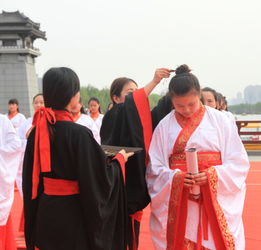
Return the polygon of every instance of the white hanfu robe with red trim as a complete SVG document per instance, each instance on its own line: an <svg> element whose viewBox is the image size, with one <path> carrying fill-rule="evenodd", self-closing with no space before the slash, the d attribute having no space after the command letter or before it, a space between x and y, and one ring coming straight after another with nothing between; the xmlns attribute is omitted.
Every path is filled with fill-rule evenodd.
<svg viewBox="0 0 261 250"><path fill-rule="evenodd" d="M196 148L198 152L221 152L222 165L214 166L210 168L217 178L216 189L217 194L216 199L223 214L224 230L228 230L228 235L232 235L234 247L226 249L234 249L241 250L245 249L244 228L243 229L242 215L246 189L245 182L249 168L249 161L245 150L235 128L227 118L221 112L205 106L206 109L203 118L188 140L186 148ZM173 181L177 173L181 173L179 169L170 170L169 159L172 154L174 144L178 137L182 129L175 116L175 111L171 111L159 124L154 132L149 152L150 162L147 169L146 178L149 192L151 199L151 216L150 225L152 238L156 250L163 250L167 249L167 232L170 197L173 192L179 192L179 189L173 189ZM197 243L197 238L199 219L199 207L197 203L188 199L187 210L187 218L185 234L185 238L193 242ZM202 239L202 246L209 249L217 249L214 242L212 232L208 223L208 240ZM185 211L180 211L181 214ZM175 238L175 235L170 236ZM174 248L168 248L173 250Z"/></svg>
<svg viewBox="0 0 261 250"><path fill-rule="evenodd" d="M13 126L6 116L0 114L0 188L0 247L6 247L9 243L6 241L11 240L7 234L10 230L6 228L11 208L13 202L14 192L14 182L17 172L18 164L13 164L17 162L17 154L19 158L20 154L16 153L19 152L21 147L21 143Z"/></svg>

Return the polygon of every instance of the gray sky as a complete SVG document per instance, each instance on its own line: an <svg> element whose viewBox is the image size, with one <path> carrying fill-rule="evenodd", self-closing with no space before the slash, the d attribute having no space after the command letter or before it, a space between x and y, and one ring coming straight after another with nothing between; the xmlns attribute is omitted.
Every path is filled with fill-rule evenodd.
<svg viewBox="0 0 261 250"><path fill-rule="evenodd" d="M234 97L238 91L243 91L244 87L250 84L261 84L261 4L260 0L247 1L237 0L193 0L189 1L161 0L156 1L150 0L62 0L58 1L52 0L39 1L33 0L7 0L1 2L1 9L7 11L14 11L18 10L36 22L41 23L41 29L47 33L47 41L37 40L34 46L40 48L43 55L37 58L36 69L39 76L52 66L67 66L73 68L79 76L82 85L91 84L99 88L109 86L116 77L125 76L135 79L141 87L152 78L156 68L161 67L175 68L181 64L186 63L193 69L193 73L199 78L202 87L207 86L214 88L228 97ZM166 83L157 87L156 92L160 92L167 88Z"/></svg>

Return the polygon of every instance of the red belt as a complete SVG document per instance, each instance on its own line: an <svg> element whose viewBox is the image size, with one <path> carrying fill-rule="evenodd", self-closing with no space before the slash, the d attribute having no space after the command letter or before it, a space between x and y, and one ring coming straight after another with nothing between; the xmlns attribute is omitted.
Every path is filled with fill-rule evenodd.
<svg viewBox="0 0 261 250"><path fill-rule="evenodd" d="M220 165L222 164L220 152L198 152L197 154L199 169L199 171L202 171L209 167L213 166ZM173 169L179 169L185 172L187 172L186 161L186 157L185 153L179 153L177 154L175 153L171 155L169 159L170 168Z"/></svg>
<svg viewBox="0 0 261 250"><path fill-rule="evenodd" d="M55 179L44 177L43 179L44 189L44 193L48 195L73 195L78 194L80 193L79 188L78 182L76 181L59 179Z"/></svg>

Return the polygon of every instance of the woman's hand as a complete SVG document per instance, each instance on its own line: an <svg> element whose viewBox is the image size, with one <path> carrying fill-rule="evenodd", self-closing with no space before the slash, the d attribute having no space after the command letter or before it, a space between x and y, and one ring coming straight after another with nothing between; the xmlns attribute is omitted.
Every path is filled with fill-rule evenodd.
<svg viewBox="0 0 261 250"><path fill-rule="evenodd" d="M26 138L27 140L31 132L34 127L33 125L27 132L25 136Z"/></svg>
<svg viewBox="0 0 261 250"><path fill-rule="evenodd" d="M203 185L207 183L208 182L208 178L206 172L201 172L197 174L191 174L189 173L185 174L184 181L184 187L188 188L192 188L195 185Z"/></svg>
<svg viewBox="0 0 261 250"><path fill-rule="evenodd" d="M168 78L170 77L170 73L174 71L173 70L165 68L159 68L158 70L157 68L154 74L153 80L147 84L144 88L144 90L147 96L149 96L152 91L159 82L164 78Z"/></svg>
<svg viewBox="0 0 261 250"><path fill-rule="evenodd" d="M195 182L195 185L203 185L207 183L208 182L208 178L206 172L201 172L197 174L194 174L193 177L195 178L193 178Z"/></svg>
<svg viewBox="0 0 261 250"><path fill-rule="evenodd" d="M188 188L192 188L195 183L193 175L192 175L188 173L186 173L184 179L184 187Z"/></svg>
<svg viewBox="0 0 261 250"><path fill-rule="evenodd" d="M152 81L157 84L164 78L168 78L170 77L170 73L174 71L173 70L165 68L158 68L160 69L156 69L153 80Z"/></svg>
<svg viewBox="0 0 261 250"><path fill-rule="evenodd" d="M120 150L119 152L124 158L125 162L127 162L129 157L133 156L135 154L133 152L127 153L126 152L124 149Z"/></svg>

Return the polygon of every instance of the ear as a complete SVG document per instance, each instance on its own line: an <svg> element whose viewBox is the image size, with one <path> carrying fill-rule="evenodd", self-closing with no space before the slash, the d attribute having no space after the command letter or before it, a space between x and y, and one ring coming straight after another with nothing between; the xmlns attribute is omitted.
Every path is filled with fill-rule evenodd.
<svg viewBox="0 0 261 250"><path fill-rule="evenodd" d="M119 97L115 95L114 94L112 98L115 103L118 104L120 103L120 97Z"/></svg>

